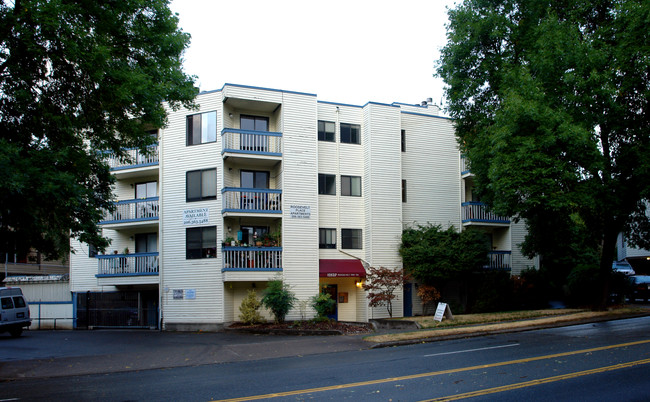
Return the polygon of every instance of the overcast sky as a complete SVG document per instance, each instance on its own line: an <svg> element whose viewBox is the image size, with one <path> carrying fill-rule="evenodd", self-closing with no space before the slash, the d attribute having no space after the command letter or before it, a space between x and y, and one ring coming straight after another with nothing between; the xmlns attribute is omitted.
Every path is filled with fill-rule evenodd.
<svg viewBox="0 0 650 402"><path fill-rule="evenodd" d="M185 71L198 77L197 83L202 91L219 89L226 83L256 86L317 94L319 100L362 105L369 101L388 103L396 102L419 103L430 96L439 105L443 94L442 80L433 77L434 63L446 41L447 6L453 7L454 0L329 0L325 1L253 0L205 1L195 0L174 0L171 4L172 11L179 14L181 28L192 35L190 48L185 54Z"/></svg>

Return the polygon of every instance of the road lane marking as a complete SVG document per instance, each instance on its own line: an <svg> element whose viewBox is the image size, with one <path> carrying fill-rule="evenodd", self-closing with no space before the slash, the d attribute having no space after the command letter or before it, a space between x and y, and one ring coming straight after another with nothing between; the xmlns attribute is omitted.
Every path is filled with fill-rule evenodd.
<svg viewBox="0 0 650 402"><path fill-rule="evenodd" d="M636 361L624 363L588 370L551 377L544 378L492 388L480 390L444 397L425 400L420 402L427 402L450 401L488 395L517 389L560 381L595 374L637 366L637 365L650 364L650 358Z"/></svg>
<svg viewBox="0 0 650 402"><path fill-rule="evenodd" d="M504 345L488 347L474 349L464 350L451 352L447 352L432 354L423 355L423 357L429 357L447 355L463 353L487 350L504 348L516 346L517 346L521 345L517 343L513 344Z"/></svg>
<svg viewBox="0 0 650 402"><path fill-rule="evenodd" d="M416 374L411 375L358 382L306 389L274 393L227 399L220 400L220 402L239 402L290 396L303 394L320 392L343 389L401 381L461 372L525 363L561 357L574 355L638 345L650 343L650 339L619 344L554 354L507 361L481 365Z"/></svg>

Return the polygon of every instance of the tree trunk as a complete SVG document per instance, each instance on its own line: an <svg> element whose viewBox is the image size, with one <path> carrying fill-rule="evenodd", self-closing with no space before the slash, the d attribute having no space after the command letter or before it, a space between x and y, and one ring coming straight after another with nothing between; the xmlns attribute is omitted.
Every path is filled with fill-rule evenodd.
<svg viewBox="0 0 650 402"><path fill-rule="evenodd" d="M607 306L608 302L611 285L611 279L612 263L615 257L614 255L617 238L619 231L613 227L616 225L606 225L605 232L603 238L602 249L600 263L600 273L602 280L602 292L600 302L597 308L600 310L605 310Z"/></svg>

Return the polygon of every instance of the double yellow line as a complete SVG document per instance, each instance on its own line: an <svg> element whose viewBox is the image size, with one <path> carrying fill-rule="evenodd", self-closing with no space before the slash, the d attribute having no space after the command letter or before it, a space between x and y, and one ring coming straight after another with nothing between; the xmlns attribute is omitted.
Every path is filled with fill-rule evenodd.
<svg viewBox="0 0 650 402"><path fill-rule="evenodd" d="M639 341L619 344L541 356L467 367L395 377L322 387L259 395L221 400L221 402L230 402L249 401L328 391L394 382L468 371L525 363L548 359L626 347L650 343L650 339ZM447 401L495 393L537 385L609 371L650 363L650 358L636 361L563 375L482 390L435 399L430 401Z"/></svg>

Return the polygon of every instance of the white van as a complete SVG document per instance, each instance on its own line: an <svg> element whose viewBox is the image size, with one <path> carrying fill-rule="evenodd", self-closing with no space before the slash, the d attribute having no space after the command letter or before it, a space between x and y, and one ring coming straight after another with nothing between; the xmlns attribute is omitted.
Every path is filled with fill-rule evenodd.
<svg viewBox="0 0 650 402"><path fill-rule="evenodd" d="M23 327L30 327L31 321L29 307L23 296L21 288L0 287L0 333L9 332L12 337L19 337L23 331Z"/></svg>

